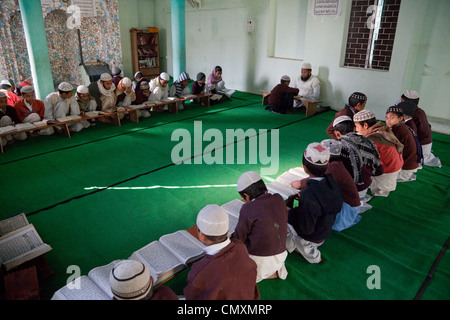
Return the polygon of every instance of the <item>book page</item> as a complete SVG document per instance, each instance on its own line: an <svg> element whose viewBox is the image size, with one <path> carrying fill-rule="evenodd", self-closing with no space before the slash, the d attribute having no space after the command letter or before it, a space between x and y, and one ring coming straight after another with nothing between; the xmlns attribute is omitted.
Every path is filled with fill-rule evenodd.
<svg viewBox="0 0 450 320"><path fill-rule="evenodd" d="M92 269L93 270L89 271L88 276L94 283L112 299L113 298L113 294L110 288L110 284L109 279L111 272L111 271L117 263L121 261L122 260L115 260L110 263L106 265L97 267Z"/></svg>
<svg viewBox="0 0 450 320"><path fill-rule="evenodd" d="M203 249L204 245L200 241L196 239L185 230L181 230L174 233L165 235L160 238L160 242L161 242L173 251L181 260L185 264L191 261L191 259L200 257L204 254Z"/></svg>
<svg viewBox="0 0 450 320"><path fill-rule="evenodd" d="M0 134L16 131L19 130L14 126L10 125L8 126L0 127Z"/></svg>
<svg viewBox="0 0 450 320"><path fill-rule="evenodd" d="M29 224L29 223L25 214L21 213L13 217L0 221L0 237L5 235L8 233L23 227Z"/></svg>
<svg viewBox="0 0 450 320"><path fill-rule="evenodd" d="M288 172L292 173L301 177L301 179L307 178L310 176L303 170L305 169L301 167L297 167L289 170Z"/></svg>
<svg viewBox="0 0 450 320"><path fill-rule="evenodd" d="M153 241L153 242L135 252L129 259L139 260L148 266L152 275L156 278L159 278L161 274L170 270L174 269L181 264L182 265L184 264L177 256L164 245L159 241Z"/></svg>
<svg viewBox="0 0 450 320"><path fill-rule="evenodd" d="M111 298L107 295L88 277L84 275L78 278L71 283L71 288L67 285L60 289L55 292L51 300L111 300ZM79 288L76 287L76 282L79 281Z"/></svg>
<svg viewBox="0 0 450 320"><path fill-rule="evenodd" d="M243 201L236 199L222 205L222 208L226 210L228 213L238 218L240 213L240 211L244 203Z"/></svg>
<svg viewBox="0 0 450 320"><path fill-rule="evenodd" d="M295 181L302 180L304 177L301 176L290 172L285 172L277 178L275 181L290 187L292 182ZM308 177L308 175L305 176Z"/></svg>
<svg viewBox="0 0 450 320"><path fill-rule="evenodd" d="M291 196L293 196L297 194L297 190L293 188L279 183L275 181L275 182L266 185L269 192L273 194L276 193L280 194L283 198L285 200L286 200Z"/></svg>
<svg viewBox="0 0 450 320"><path fill-rule="evenodd" d="M36 128L36 126L30 123L19 123L21 124L16 124L16 129L20 131L21 130L31 129Z"/></svg>
<svg viewBox="0 0 450 320"><path fill-rule="evenodd" d="M0 261L4 264L6 269L9 270L23 263L47 252L51 250L52 248L46 244L44 244L33 225L31 224L10 233L0 238Z"/></svg>

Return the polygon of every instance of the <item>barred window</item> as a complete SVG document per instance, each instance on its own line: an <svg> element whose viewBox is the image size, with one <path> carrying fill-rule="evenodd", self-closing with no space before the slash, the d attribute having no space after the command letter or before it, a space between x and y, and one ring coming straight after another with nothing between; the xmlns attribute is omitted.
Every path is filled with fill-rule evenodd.
<svg viewBox="0 0 450 320"><path fill-rule="evenodd" d="M344 66L380 70L389 70L392 55L401 0L353 0L352 3L348 33L346 50L344 62Z"/></svg>

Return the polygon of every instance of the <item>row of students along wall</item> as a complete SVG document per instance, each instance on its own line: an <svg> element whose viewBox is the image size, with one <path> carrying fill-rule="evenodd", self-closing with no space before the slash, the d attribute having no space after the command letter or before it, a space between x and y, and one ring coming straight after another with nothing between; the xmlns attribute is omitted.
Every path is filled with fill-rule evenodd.
<svg viewBox="0 0 450 320"><path fill-rule="evenodd" d="M222 70L221 66L216 66L208 77L203 73L198 74L196 80L191 84L191 93L187 84L191 80L189 74L184 71L169 87L170 75L164 72L152 79L146 79L140 71L134 75L135 81L127 77L120 76L121 70L114 66L112 70L113 75L106 73L102 74L99 80L87 86L83 85L78 86L74 96L74 88L69 82L63 82L58 85L57 91L49 94L43 101L36 99L34 88L29 80L24 80L16 87L11 79L3 79L0 85L0 128L25 123L40 123L82 114L100 111L113 111L132 106L140 107L145 103L151 101L163 101L171 97L177 98L197 95L205 92L214 93L212 104L218 103L229 98L235 90L225 89L225 83L222 77ZM63 132L61 128L56 126L34 131L8 135L2 142L4 146L13 144L15 140L26 140L28 135L54 135L55 129L59 133ZM76 122L69 124L69 129L73 132L78 132L95 124L95 119ZM167 106L155 106L148 109L156 112L163 112L169 110ZM149 110L138 110L138 117L151 117ZM98 121L111 123L112 119L108 117L100 117ZM176 103L178 110L182 110L184 106L184 101ZM127 113L119 113L120 118L124 117ZM199 103L198 99L194 99L190 102Z"/></svg>

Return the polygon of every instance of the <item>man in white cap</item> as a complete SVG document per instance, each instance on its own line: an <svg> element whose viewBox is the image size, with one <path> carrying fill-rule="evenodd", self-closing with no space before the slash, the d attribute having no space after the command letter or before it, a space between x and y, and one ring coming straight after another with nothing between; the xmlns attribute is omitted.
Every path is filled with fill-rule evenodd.
<svg viewBox="0 0 450 320"><path fill-rule="evenodd" d="M164 72L162 72L159 76L153 79L149 82L149 87L150 93L149 100L157 101L166 100L167 100L169 93L169 89L168 84L170 80L170 77L168 73ZM167 105L165 106L155 107L151 109L158 112L161 112L168 109Z"/></svg>
<svg viewBox="0 0 450 320"><path fill-rule="evenodd" d="M272 89L268 98L268 107L266 107L266 110L269 110L275 113L279 113L283 114L288 113L292 113L291 110L293 106L294 98L299 93L299 89L290 87L290 77L284 74L281 78L280 83Z"/></svg>
<svg viewBox="0 0 450 320"><path fill-rule="evenodd" d="M28 85L23 87L21 92L22 98L14 106L20 121L23 123L32 123L44 120L45 114L45 106L43 101L36 99L34 87ZM49 128L41 129L38 133L34 132L28 133L31 135L53 135L54 131L53 127L47 127Z"/></svg>
<svg viewBox="0 0 450 320"><path fill-rule="evenodd" d="M63 82L58 85L58 91L50 93L44 100L45 110L45 119L55 120L58 118L64 118L67 116L76 116L80 115L80 111L79 106L74 96L73 87L69 82ZM81 123L76 122L69 124L70 131L77 132L81 131L84 127ZM62 129L58 127L54 127L57 131L62 132Z"/></svg>
<svg viewBox="0 0 450 320"><path fill-rule="evenodd" d="M240 240L246 244L250 257L257 263L257 282L266 279L270 279L278 277L284 280L287 276L287 271L285 267L285 260L287 256L286 246L287 224L287 210L286 205L282 197L278 194L271 194L267 192L266 185L258 174L253 171L249 171L242 174L239 178L237 184L237 190L245 202L240 211L238 223L232 237Z"/></svg>
<svg viewBox="0 0 450 320"><path fill-rule="evenodd" d="M4 127L9 126L20 123L20 121L17 115L15 108L8 103L8 96L6 92L0 90L0 127ZM13 136L9 135L5 137L7 139L2 139L3 146L13 144L14 142ZM25 140L27 136L23 133L18 135L14 135L14 138L21 140Z"/></svg>
<svg viewBox="0 0 450 320"><path fill-rule="evenodd" d="M333 225L335 221L337 213L341 210L343 203L342 191L339 185L334 179L331 174L326 174L330 156L329 150L318 143L310 143L303 154L303 165L305 172L311 177L307 182L307 186L301 193L298 202L298 207L289 210L288 215L288 236L286 247L289 252L298 251L309 263L319 263L321 260L321 254L318 248L331 234Z"/></svg>
<svg viewBox="0 0 450 320"><path fill-rule="evenodd" d="M259 291L256 283L257 269L256 263L249 258L247 248L241 241L234 239L230 240L227 235L229 228L229 220L227 212L221 207L215 204L211 204L204 207L198 214L197 219L198 237L200 241L206 245L204 257L193 264L187 278L187 285L184 289L184 294L187 300L255 300L259 299Z"/></svg>
<svg viewBox="0 0 450 320"><path fill-rule="evenodd" d="M116 87L112 80L112 76L107 73L103 73L98 81L92 83L88 86L90 95L93 96L96 101L97 105L97 111L104 111L110 109L114 109L116 106L117 98L115 93ZM98 119L106 120L107 119L103 117ZM104 122L111 122L110 120Z"/></svg>
<svg viewBox="0 0 450 320"><path fill-rule="evenodd" d="M6 93L8 97L8 105L11 106L15 106L13 105L21 99L16 95L12 89L12 85L10 80L8 79L3 79L0 84L0 91L1 91Z"/></svg>
<svg viewBox="0 0 450 320"><path fill-rule="evenodd" d="M407 120L410 116L415 125L415 131L419 139L422 148L423 156L423 164L427 166L438 167L442 166L441 162L439 158L434 156L432 152L432 133L431 126L428 121L425 111L419 107L420 95L414 90L407 90L401 97L401 102L410 102L414 104L416 108L410 108L413 110L406 110L403 108L406 116L405 121L408 126Z"/></svg>
<svg viewBox="0 0 450 320"><path fill-rule="evenodd" d="M303 99L314 101L318 101L320 97L320 92L321 84L318 78L312 75L312 67L310 63L302 63L301 74L298 78L294 80L292 86L299 89L299 94ZM303 106L300 101L296 101L295 108Z"/></svg>
<svg viewBox="0 0 450 320"><path fill-rule="evenodd" d="M153 279L150 274L149 270L142 262L134 260L122 260L115 265L111 271L109 281L111 290L114 296L114 300L178 300L177 295L169 288L165 286L162 286L155 290L153 287Z"/></svg>
<svg viewBox="0 0 450 320"><path fill-rule="evenodd" d="M144 77L144 80L143 80L138 83L139 88L140 89L135 92L135 98L132 104L137 106L140 107L144 106L145 102L149 101L150 93L150 88L149 83ZM151 115L149 111L145 109L141 110L138 110L138 117L150 117Z"/></svg>

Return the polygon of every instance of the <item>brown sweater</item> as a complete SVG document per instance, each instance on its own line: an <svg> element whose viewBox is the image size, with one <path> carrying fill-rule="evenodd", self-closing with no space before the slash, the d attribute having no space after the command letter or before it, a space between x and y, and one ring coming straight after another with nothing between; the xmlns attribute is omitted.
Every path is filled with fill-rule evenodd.
<svg viewBox="0 0 450 320"><path fill-rule="evenodd" d="M403 157L404 163L402 169L405 170L413 170L418 167L417 156L417 149L416 142L412 133L404 123L400 123L392 127L393 132L397 138L404 146L403 153Z"/></svg>
<svg viewBox="0 0 450 320"><path fill-rule="evenodd" d="M214 255L206 255L200 260L192 265L192 267L187 277L187 285L184 289L184 294L187 300L259 300L260 296L256 282L257 268L256 264L248 255L247 247L240 241L236 239L232 239L230 244Z"/></svg>

